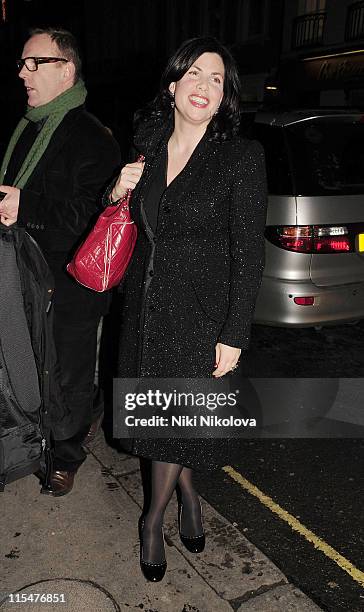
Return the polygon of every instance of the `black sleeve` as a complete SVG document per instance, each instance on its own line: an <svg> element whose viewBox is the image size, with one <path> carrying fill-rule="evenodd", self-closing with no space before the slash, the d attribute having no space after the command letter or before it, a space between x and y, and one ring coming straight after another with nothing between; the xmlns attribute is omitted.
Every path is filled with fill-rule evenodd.
<svg viewBox="0 0 364 612"><path fill-rule="evenodd" d="M113 139L98 146L88 147L78 147L77 156L75 155L69 176L59 175L50 167L45 173L39 191L25 188L21 190L18 220L19 225L28 228L44 230L62 230L75 237L81 235L88 225L91 219L100 208L102 189L120 164L120 154L118 146ZM72 156L72 151L68 151L68 155Z"/></svg>
<svg viewBox="0 0 364 612"><path fill-rule="evenodd" d="M108 185L102 196L101 203L102 207L106 208L112 204L110 200L111 193L114 187L118 177L117 174L113 179ZM140 154L133 144L129 149L128 160L123 165L122 163L120 169L128 163L134 163L138 158Z"/></svg>
<svg viewBox="0 0 364 612"><path fill-rule="evenodd" d="M257 295L261 280L264 264L264 233L266 217L267 196L266 177L263 147L256 141L252 141L249 146L238 167L230 205L229 231L230 235L230 277L229 308L227 317L219 338L221 343L243 349L247 349L249 344L251 324Z"/></svg>

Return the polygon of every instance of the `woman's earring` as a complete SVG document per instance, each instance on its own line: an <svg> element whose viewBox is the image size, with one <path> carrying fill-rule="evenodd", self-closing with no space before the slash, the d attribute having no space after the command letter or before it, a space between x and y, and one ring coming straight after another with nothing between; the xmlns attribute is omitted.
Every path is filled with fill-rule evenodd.
<svg viewBox="0 0 364 612"><path fill-rule="evenodd" d="M170 105L171 103L171 108L174 109L175 105L174 96L174 94L172 98Z"/></svg>

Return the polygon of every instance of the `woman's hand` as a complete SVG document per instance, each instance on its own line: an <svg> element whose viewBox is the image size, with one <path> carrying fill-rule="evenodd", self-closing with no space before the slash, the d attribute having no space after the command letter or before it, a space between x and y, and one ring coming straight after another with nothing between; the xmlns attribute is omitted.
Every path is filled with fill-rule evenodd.
<svg viewBox="0 0 364 612"><path fill-rule="evenodd" d="M212 374L216 378L224 375L235 368L241 353L241 349L234 347L229 346L218 342L215 348L216 362L216 368Z"/></svg>
<svg viewBox="0 0 364 612"><path fill-rule="evenodd" d="M110 196L111 201L116 201L124 197L128 189L133 190L136 186L140 179L144 168L144 162L133 162L135 163L128 164L123 167L111 193Z"/></svg>

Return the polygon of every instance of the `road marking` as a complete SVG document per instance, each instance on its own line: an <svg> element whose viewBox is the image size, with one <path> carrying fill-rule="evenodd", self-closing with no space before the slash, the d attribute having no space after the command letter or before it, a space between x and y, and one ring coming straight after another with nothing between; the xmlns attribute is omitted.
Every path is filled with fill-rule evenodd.
<svg viewBox="0 0 364 612"><path fill-rule="evenodd" d="M357 582L364 587L364 572L355 567L351 562L339 553L327 543L306 527L292 515L280 506L270 497L264 493L230 466L224 466L222 470L252 495L259 499L262 503L281 519L285 521L290 527L314 545L314 547L322 552L339 566L343 570L347 573Z"/></svg>

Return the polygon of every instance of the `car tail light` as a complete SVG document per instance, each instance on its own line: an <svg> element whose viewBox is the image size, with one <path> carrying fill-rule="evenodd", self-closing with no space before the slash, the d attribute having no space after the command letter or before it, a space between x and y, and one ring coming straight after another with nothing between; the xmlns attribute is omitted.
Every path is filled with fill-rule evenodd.
<svg viewBox="0 0 364 612"><path fill-rule="evenodd" d="M351 252L355 251L353 242L350 238L347 226L334 226L300 225L298 226L267 226L265 234L266 238L274 244L286 250L303 253L336 253Z"/></svg>
<svg viewBox="0 0 364 612"><path fill-rule="evenodd" d="M314 296L307 296L305 297L296 297L294 298L294 302L298 305L310 305L310 306L314 304Z"/></svg>
<svg viewBox="0 0 364 612"><path fill-rule="evenodd" d="M350 239L348 235L348 229L344 226L335 226L327 227L329 226L320 227L314 226L315 238L315 252L349 252L351 247L350 243Z"/></svg>

